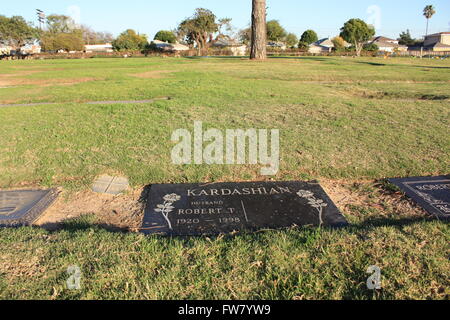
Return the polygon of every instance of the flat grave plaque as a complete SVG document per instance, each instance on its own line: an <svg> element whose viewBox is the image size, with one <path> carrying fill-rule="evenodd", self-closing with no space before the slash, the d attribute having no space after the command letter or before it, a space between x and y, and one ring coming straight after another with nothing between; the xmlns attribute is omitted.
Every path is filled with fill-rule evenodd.
<svg viewBox="0 0 450 320"><path fill-rule="evenodd" d="M441 219L449 220L450 216L450 176L438 176L436 177L414 177L410 178L388 179L391 183L397 186L408 196L429 213L434 215Z"/></svg>
<svg viewBox="0 0 450 320"><path fill-rule="evenodd" d="M0 191L0 227L13 227L26 226L30 225L39 218L48 207L57 197L57 192L53 189L48 190L31 190L9 191Z"/></svg>
<svg viewBox="0 0 450 320"><path fill-rule="evenodd" d="M231 233L235 231L253 231L265 229L276 229L307 225L341 227L347 225L347 221L318 183L294 182L248 182L244 183L185 184L168 185L170 184L151 185L141 232L147 234L159 234L179 236L190 236L211 235Z"/></svg>

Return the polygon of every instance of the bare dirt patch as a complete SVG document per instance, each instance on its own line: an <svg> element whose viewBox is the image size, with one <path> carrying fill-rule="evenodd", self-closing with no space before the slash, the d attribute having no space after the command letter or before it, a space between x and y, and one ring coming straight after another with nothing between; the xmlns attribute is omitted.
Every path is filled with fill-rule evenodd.
<svg viewBox="0 0 450 320"><path fill-rule="evenodd" d="M96 79L91 77L87 77L70 79L54 79L56 78L48 79L31 79L21 78L25 76L40 72L40 71L24 71L19 73L9 74L0 74L0 87L11 87L25 85L34 85L42 87L55 86L65 86L77 84L86 82L95 81Z"/></svg>
<svg viewBox="0 0 450 320"><path fill-rule="evenodd" d="M89 214L94 214L97 219L97 223L108 229L115 230L119 229L124 230L132 230L139 227L143 217L144 204L140 199L143 190L136 190L129 193L116 196L104 194L95 193L91 191L85 191L70 195L61 194L58 199L35 224L36 225L51 230L58 229L61 223L66 220L75 218Z"/></svg>
<svg viewBox="0 0 450 320"><path fill-rule="evenodd" d="M168 75L173 74L173 71L167 70L155 70L151 71L148 71L140 73L134 74L130 74L130 76L146 79L158 79L165 78L165 75Z"/></svg>
<svg viewBox="0 0 450 320"><path fill-rule="evenodd" d="M340 210L345 214L351 215L355 212L351 209L357 206L366 209L370 209L373 213L364 218L383 218L393 213L397 216L412 218L425 217L429 215L411 200L407 198L400 192L390 192L384 189L380 183L372 180L360 181L336 180L331 180L321 179L320 183L326 192ZM366 191L370 189L373 191Z"/></svg>

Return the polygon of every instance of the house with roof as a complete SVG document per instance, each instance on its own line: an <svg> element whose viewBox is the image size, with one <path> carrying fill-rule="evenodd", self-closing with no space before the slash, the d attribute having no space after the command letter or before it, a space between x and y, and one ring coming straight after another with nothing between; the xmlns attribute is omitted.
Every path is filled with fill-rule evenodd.
<svg viewBox="0 0 450 320"><path fill-rule="evenodd" d="M285 43L281 42L275 42L271 41L267 43L267 49L274 49L283 50L283 51L287 49L287 47Z"/></svg>
<svg viewBox="0 0 450 320"><path fill-rule="evenodd" d="M226 50L230 50L232 52L233 56L245 56L247 52L248 46L234 39L228 38L221 38L213 42L212 47Z"/></svg>
<svg viewBox="0 0 450 320"><path fill-rule="evenodd" d="M398 40L396 40L381 36L377 36L379 37L375 37L368 42L367 44L376 44L379 49L379 51L384 52L389 52L391 53L397 51L407 51L408 47L404 45L400 45Z"/></svg>
<svg viewBox="0 0 450 320"><path fill-rule="evenodd" d="M84 46L86 54L87 53L98 52L114 52L113 47L111 43L108 43L104 44L86 45Z"/></svg>
<svg viewBox="0 0 450 320"><path fill-rule="evenodd" d="M450 51L450 32L439 32L441 33L432 34L425 37L424 44L424 49L428 51Z"/></svg>
<svg viewBox="0 0 450 320"><path fill-rule="evenodd" d="M315 54L324 53L328 53L332 52L334 48L334 44L331 38L323 38L314 43L310 45L309 44L308 52L311 53ZM352 45L344 41L344 46L347 48L351 46Z"/></svg>
<svg viewBox="0 0 450 320"><path fill-rule="evenodd" d="M182 44L176 43L171 43L158 40L153 40L152 39L151 44L155 45L156 48L163 51L172 52L186 51L191 49L187 46Z"/></svg>

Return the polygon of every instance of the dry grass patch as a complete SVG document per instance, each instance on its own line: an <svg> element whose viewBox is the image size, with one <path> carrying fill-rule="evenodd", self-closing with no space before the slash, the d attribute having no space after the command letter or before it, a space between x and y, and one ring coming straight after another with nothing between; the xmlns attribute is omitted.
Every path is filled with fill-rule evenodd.
<svg viewBox="0 0 450 320"><path fill-rule="evenodd" d="M167 70L155 70L151 71L148 71L140 73L134 74L130 74L130 76L131 76L144 79L157 79L166 78L165 74L166 75L169 75L174 73L173 71Z"/></svg>

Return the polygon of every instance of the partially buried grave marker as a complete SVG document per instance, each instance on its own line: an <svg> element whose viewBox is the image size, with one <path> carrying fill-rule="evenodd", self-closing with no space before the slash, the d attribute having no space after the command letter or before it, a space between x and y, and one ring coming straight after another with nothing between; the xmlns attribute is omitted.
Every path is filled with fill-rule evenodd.
<svg viewBox="0 0 450 320"><path fill-rule="evenodd" d="M424 209L431 214L433 214L441 219L449 220L450 216L450 176L438 176L436 177L416 177L410 178L388 179L391 183L397 186Z"/></svg>
<svg viewBox="0 0 450 320"><path fill-rule="evenodd" d="M306 225L339 227L347 225L347 221L318 183L294 182L249 182L243 183L156 185L151 186L143 223L141 231L146 234L155 234L176 235L180 236L211 235L237 231L286 228Z"/></svg>
<svg viewBox="0 0 450 320"><path fill-rule="evenodd" d="M0 191L0 227L11 227L26 226L30 225L39 218L48 207L56 199L58 192L52 188L51 190L34 190Z"/></svg>

